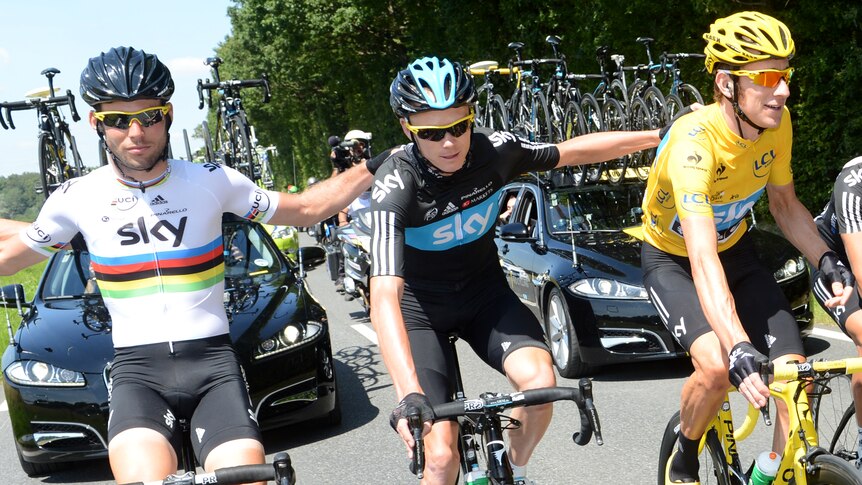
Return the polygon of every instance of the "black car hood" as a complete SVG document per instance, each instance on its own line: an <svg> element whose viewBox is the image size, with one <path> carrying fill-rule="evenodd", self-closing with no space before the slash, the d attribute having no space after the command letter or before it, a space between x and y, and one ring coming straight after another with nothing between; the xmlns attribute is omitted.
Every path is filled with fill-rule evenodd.
<svg viewBox="0 0 862 485"><path fill-rule="evenodd" d="M640 255L642 241L621 231L607 231L605 232L587 232L574 234L574 244L577 249L578 261L581 270L589 277L613 277L624 281L642 284L642 276ZM799 252L784 238L776 234L753 227L749 232L757 249L759 257L769 270L777 270L789 260L800 256ZM548 250L563 258L572 260L572 244L571 237L567 235L555 235L556 239L551 239L548 245Z"/></svg>
<svg viewBox="0 0 862 485"><path fill-rule="evenodd" d="M110 319L101 299L95 297L83 299L69 299L35 302L36 309L16 333L16 350L14 358L21 360L41 360L60 367L90 373L101 372L107 362L113 358ZM304 322L308 319L321 318L308 304L313 301L303 284L298 284L290 273L285 273L263 283L248 281L226 281L226 291L232 295L231 301L227 306L231 337L243 361L248 361L255 346L262 340L273 336L291 322Z"/></svg>

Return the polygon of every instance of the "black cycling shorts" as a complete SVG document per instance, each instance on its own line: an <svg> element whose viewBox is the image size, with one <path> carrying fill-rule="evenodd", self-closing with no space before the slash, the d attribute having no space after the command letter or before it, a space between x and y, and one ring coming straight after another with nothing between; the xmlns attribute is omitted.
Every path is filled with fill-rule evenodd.
<svg viewBox="0 0 862 485"><path fill-rule="evenodd" d="M481 359L500 373L504 373L503 363L510 353L517 349L525 347L539 347L549 352L541 326L534 315L514 294L503 278L494 278L472 283L456 292L438 292L412 289L406 283L401 302L401 308L407 331L414 363L420 384L425 394L433 405L451 401L455 391L455 365L448 338L449 334L454 333L467 342Z"/></svg>
<svg viewBox="0 0 862 485"><path fill-rule="evenodd" d="M862 303L859 291L858 286L854 284L854 292L844 306L829 308L825 306L825 301L833 297L830 289L825 287L819 280L820 274L819 270L814 272L812 279L812 293L822 309L828 313L846 335L850 336L846 329L846 323L848 318L853 314L862 308Z"/></svg>
<svg viewBox="0 0 862 485"><path fill-rule="evenodd" d="M109 441L122 431L134 428L148 428L159 432L169 440L179 455L182 444L182 434L178 421L185 418L190 425L192 447L199 463L203 464L211 451L219 445L233 440L247 438L261 441L261 436L251 404L244 375L237 356L227 335L196 340L144 345L116 349L111 369L110 410L108 425Z"/></svg>
<svg viewBox="0 0 862 485"><path fill-rule="evenodd" d="M772 359L789 354L805 355L798 327L789 303L772 274L759 260L750 236L746 235L734 246L720 253L719 257L736 307L736 312L751 342L757 350ZM650 298L667 328L688 352L696 339L712 330L704 314L692 278L689 258L669 254L644 242L642 246L642 265L644 272L644 283Z"/></svg>

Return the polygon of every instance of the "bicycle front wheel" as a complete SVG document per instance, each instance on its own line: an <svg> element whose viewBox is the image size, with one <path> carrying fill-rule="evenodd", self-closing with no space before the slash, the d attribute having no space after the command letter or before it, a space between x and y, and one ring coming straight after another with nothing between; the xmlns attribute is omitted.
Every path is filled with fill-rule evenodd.
<svg viewBox="0 0 862 485"><path fill-rule="evenodd" d="M828 450L833 454L848 461L855 461L857 457L857 438L858 434L855 417L855 411L851 380L850 375L839 375L828 380L814 383L814 391L810 393L810 403L820 444L824 447L828 446Z"/></svg>
<svg viewBox="0 0 862 485"><path fill-rule="evenodd" d="M650 109L645 101L641 97L636 97L631 99L631 110L629 118L629 130L636 131L651 130L657 128L654 124L650 113ZM650 166L655 156L656 149L652 148L632 153L629 160L628 166L633 169L636 176L640 181L644 181L648 179Z"/></svg>
<svg viewBox="0 0 862 485"><path fill-rule="evenodd" d="M531 141L539 143L552 143L551 138L553 131L547 100L543 92L539 91L533 94L533 103L532 108L533 110L531 120L533 135Z"/></svg>
<svg viewBox="0 0 862 485"><path fill-rule="evenodd" d="M722 446L714 429L708 429L704 447L699 457L700 467L700 484L732 485L729 475ZM657 485L666 485L665 475L668 462L673 452L677 448L680 423L680 414L678 410L671 418L666 427L659 450L658 475Z"/></svg>
<svg viewBox="0 0 862 485"><path fill-rule="evenodd" d="M216 161L215 152L213 144L212 136L206 121L202 121L202 135L203 135L206 154L207 161L212 162Z"/></svg>
<svg viewBox="0 0 862 485"><path fill-rule="evenodd" d="M508 115L504 100L499 94L495 94L489 101L487 118L489 122L489 127L495 131L508 131L510 128Z"/></svg>
<svg viewBox="0 0 862 485"><path fill-rule="evenodd" d="M851 464L836 456L827 454L824 454L813 457L809 466L810 471L807 475L806 479L808 485L862 485L862 476ZM791 479L790 484L795 484L797 480Z"/></svg>
<svg viewBox="0 0 862 485"><path fill-rule="evenodd" d="M603 106L603 118L605 122L605 129L608 131L626 131L626 118L623 106L618 100L611 98L607 98ZM611 184L619 184L624 178L626 173L628 162L628 154L616 159L605 162L605 171Z"/></svg>
<svg viewBox="0 0 862 485"><path fill-rule="evenodd" d="M231 135L233 151L232 156L235 163L235 168L251 180L255 181L253 160L251 150L248 127L244 118L241 116L234 119L231 125Z"/></svg>
<svg viewBox="0 0 862 485"><path fill-rule="evenodd" d="M65 171L65 163L61 158L53 139L48 133L43 133L39 135L39 152L40 174L42 189L42 194L47 198L54 189L67 179L67 175Z"/></svg>

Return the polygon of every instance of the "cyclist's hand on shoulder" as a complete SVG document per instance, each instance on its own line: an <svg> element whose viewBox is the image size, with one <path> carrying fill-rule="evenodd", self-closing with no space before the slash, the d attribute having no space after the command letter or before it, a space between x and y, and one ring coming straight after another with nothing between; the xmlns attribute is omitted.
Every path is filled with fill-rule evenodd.
<svg viewBox="0 0 862 485"><path fill-rule="evenodd" d="M729 354L729 380L747 400L758 408L765 406L770 395L769 390L761 377L763 371L769 364L769 359L758 351L750 342L742 341L733 346Z"/></svg>
<svg viewBox="0 0 862 485"><path fill-rule="evenodd" d="M660 128L659 133L659 138L663 139L675 121L681 117L704 107L704 105L697 103L693 103L687 106L686 106L674 115L672 119L664 127Z"/></svg>
<svg viewBox="0 0 862 485"><path fill-rule="evenodd" d="M829 291L834 297L825 302L827 307L833 307L845 304L854 291L855 279L850 269L846 267L835 252L830 250L825 252L821 257L819 261L815 284L820 285Z"/></svg>
<svg viewBox="0 0 862 485"><path fill-rule="evenodd" d="M434 416L432 407L430 402L426 396L417 392L413 392L404 397L390 415L390 425L401 437L408 449L408 453L412 454L414 443L412 432L409 428L407 421L407 416L418 416L423 424L423 436L427 435L430 431Z"/></svg>

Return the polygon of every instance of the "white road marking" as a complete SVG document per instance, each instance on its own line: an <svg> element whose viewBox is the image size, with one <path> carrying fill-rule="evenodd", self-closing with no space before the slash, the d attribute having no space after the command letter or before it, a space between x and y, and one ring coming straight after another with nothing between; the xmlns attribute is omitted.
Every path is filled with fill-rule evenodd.
<svg viewBox="0 0 862 485"><path fill-rule="evenodd" d="M379 345L376 333L372 329L367 326L363 324L355 324L351 326L351 327L363 336L374 344Z"/></svg>
<svg viewBox="0 0 862 485"><path fill-rule="evenodd" d="M8 412L8 406L5 400L0 405L0 412Z"/></svg>
<svg viewBox="0 0 862 485"><path fill-rule="evenodd" d="M812 331L812 334L815 335L828 338L850 342L852 342L852 340L842 332L838 331L827 330L815 327Z"/></svg>

